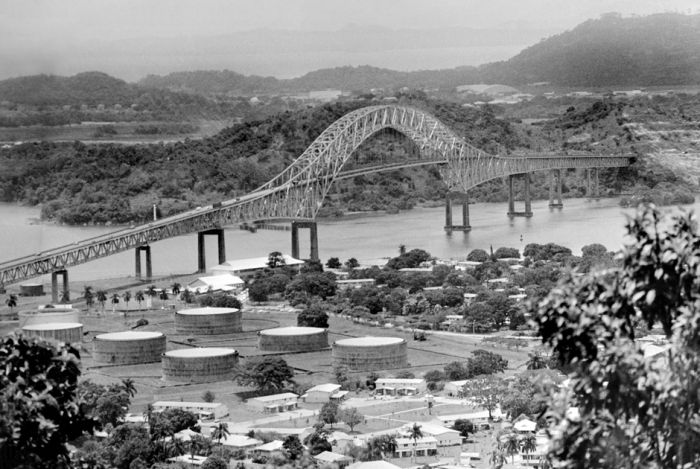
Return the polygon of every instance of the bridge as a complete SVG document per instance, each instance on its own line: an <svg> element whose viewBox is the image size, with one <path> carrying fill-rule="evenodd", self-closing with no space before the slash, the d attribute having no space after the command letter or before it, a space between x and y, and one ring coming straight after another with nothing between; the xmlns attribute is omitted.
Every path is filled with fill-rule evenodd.
<svg viewBox="0 0 700 469"><path fill-rule="evenodd" d="M168 238L198 232L199 270L204 271L204 240L206 235L217 235L219 262L225 262L224 227L265 222L292 222L292 256L298 257L298 229L307 227L311 229L311 258L319 258L315 219L333 183L346 178L409 167L436 165L448 189L445 230L469 230L467 192L478 185L497 178L509 178L509 216L531 216L529 189L529 173L536 171L551 170L550 205L561 206L562 169L581 168L588 170L589 186L592 177L597 181L598 168L624 167L630 164L631 158L627 156L568 155L496 156L472 146L433 116L419 109L392 105L377 105L358 109L345 115L331 125L289 166L277 176L249 194L135 227L127 228L32 255L0 263L0 287L45 274L52 274L53 294L56 301L58 276L63 275L63 291L67 291L67 268L129 250L135 250L136 277L141 277L141 251L146 253L147 277L151 277L150 244ZM393 129L411 139L419 149L416 156L403 161L354 167L350 160L356 149L365 141L384 129ZM524 177L525 212L516 212L514 206L513 181L516 176ZM462 203L463 225L452 225L452 205L454 201ZM555 191L558 202L553 201Z"/></svg>

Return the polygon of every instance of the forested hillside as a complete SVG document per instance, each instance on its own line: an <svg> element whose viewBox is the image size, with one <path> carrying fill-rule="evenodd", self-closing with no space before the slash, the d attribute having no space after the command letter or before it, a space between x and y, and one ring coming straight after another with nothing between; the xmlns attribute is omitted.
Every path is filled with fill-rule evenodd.
<svg viewBox="0 0 700 469"><path fill-rule="evenodd" d="M549 82L555 85L585 87L675 85L693 85L700 82L700 15L668 14L623 18L616 14L608 14L598 19L586 21L572 30L553 36L533 45L507 61L482 65L478 67L465 66L446 70L427 70L404 72L368 66L331 68L314 71L297 78L282 80L270 77L245 76L229 71L178 72L164 76L149 76L138 83L145 86L178 90L182 89L205 94L227 92L243 94L297 92L332 88L350 91L378 88L453 88L462 84L485 83L499 83L519 85L535 82Z"/></svg>

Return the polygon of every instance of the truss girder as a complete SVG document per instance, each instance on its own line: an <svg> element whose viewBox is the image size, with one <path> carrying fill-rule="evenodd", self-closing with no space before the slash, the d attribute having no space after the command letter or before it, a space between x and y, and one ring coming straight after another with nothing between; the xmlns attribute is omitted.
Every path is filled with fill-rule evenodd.
<svg viewBox="0 0 700 469"><path fill-rule="evenodd" d="M383 171L430 164L439 165L440 172L450 191L464 192L485 181L510 175L550 169L619 167L629 165L630 158L621 156L550 156L502 157L491 155L472 146L431 115L419 109L390 105L380 105L358 109L343 116L325 130L299 158L277 176L250 194L203 209L190 211L141 226L125 229L40 253L0 264L0 285L6 285L111 255L168 238L246 222L269 220L280 221L314 219L334 180ZM392 128L410 138L419 148L419 159L348 170L343 173L343 168L355 150L367 139L385 128Z"/></svg>

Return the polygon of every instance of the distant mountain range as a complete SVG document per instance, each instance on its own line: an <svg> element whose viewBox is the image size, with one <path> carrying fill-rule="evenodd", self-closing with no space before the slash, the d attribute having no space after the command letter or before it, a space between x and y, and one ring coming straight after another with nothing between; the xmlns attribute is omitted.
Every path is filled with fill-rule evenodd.
<svg viewBox="0 0 700 469"><path fill-rule="evenodd" d="M368 66L327 68L308 73L298 78L278 79L273 77L247 76L231 71L206 71L176 72L163 76L149 75L134 85L98 72L82 73L68 78L44 75L23 77L0 81L0 101L31 104L122 103L134 101L145 92L144 88L163 90L171 98L183 99L182 91L193 94L227 93L246 96L259 94L300 93L314 90L335 89L350 91L366 91L372 88L392 89L401 87L450 89L463 84L486 83L499 83L517 86L534 82L548 82L553 85L582 87L673 85L700 85L700 15L660 14L643 17L623 18L616 14L607 14L598 19L586 21L572 30L548 38L524 50L507 61L492 63L477 67L467 66L448 69L404 72Z"/></svg>

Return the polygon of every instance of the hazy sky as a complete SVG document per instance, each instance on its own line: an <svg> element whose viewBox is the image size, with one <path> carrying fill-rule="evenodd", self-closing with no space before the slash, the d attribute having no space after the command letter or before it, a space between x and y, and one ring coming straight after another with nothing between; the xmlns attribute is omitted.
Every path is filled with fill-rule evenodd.
<svg viewBox="0 0 700 469"><path fill-rule="evenodd" d="M533 42L530 36L539 38L569 29L585 20L613 10L626 15L670 11L700 13L698 0L326 0L0 0L0 78L40 72L66 74L89 70L101 70L128 79L136 79L146 74L201 68L231 69L243 72L289 76L323 66L368 64L403 69L431 68L474 64L504 59ZM363 28L410 29L476 28L490 30L502 29L532 31L531 35L515 36L510 44L493 44L493 49L476 49L462 42L430 52L436 45L406 44L398 54L382 53L382 44L363 43ZM301 41L300 50L290 50L290 44L276 52L271 45L264 55L257 52L262 35L248 38L251 44L241 44L240 36L224 37L233 33L260 29L307 32L341 30L338 41L359 41L363 49L344 56L327 51L317 55L308 42ZM226 40L237 41L231 47L231 53L226 53ZM270 43L275 44L275 33L270 31ZM418 50L414 60L408 50ZM183 43L192 49L183 53Z"/></svg>

